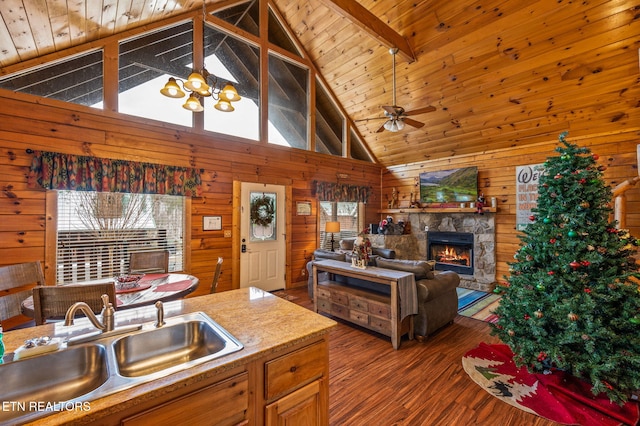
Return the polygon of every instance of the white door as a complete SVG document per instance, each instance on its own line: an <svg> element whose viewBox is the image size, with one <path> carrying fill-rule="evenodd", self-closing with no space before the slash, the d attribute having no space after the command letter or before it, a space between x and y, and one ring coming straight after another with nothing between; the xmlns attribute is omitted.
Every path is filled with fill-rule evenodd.
<svg viewBox="0 0 640 426"><path fill-rule="evenodd" d="M242 182L241 187L241 222L240 287L257 287L266 291L273 291L285 288L285 190L284 186L250 183Z"/></svg>

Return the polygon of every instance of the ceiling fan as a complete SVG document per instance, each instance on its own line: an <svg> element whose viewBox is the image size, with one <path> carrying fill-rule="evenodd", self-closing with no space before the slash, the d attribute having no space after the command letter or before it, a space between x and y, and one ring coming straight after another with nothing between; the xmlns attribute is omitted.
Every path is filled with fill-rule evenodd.
<svg viewBox="0 0 640 426"><path fill-rule="evenodd" d="M385 123L375 131L379 133L385 130L396 132L404 129L406 123L407 124L416 128L420 128L424 126L424 123L409 118L409 116L435 111L435 107L431 106L409 111L405 111L403 107L397 106L396 101L396 81L395 56L398 52L398 48L391 48L388 52L392 55L393 61L393 79L392 106L382 106L384 117L371 118L355 121L366 121L380 119L386 119Z"/></svg>

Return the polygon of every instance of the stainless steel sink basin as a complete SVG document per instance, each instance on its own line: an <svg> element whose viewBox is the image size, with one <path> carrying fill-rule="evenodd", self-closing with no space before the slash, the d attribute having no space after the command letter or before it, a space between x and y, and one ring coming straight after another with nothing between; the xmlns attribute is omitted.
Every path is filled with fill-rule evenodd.
<svg viewBox="0 0 640 426"><path fill-rule="evenodd" d="M144 323L139 331L130 331L126 334L108 333L90 342L64 348L57 351L0 365L0 398L4 404L0 413L0 424L19 424L53 413L58 406L67 409L75 404L94 400L221 357L242 349L243 345L218 324L202 312L166 318L166 325L158 328L153 322Z"/></svg>
<svg viewBox="0 0 640 426"><path fill-rule="evenodd" d="M72 400L95 390L105 383L109 378L106 346L96 345L79 346L64 350L52 352L18 361L0 365L0 383L3 401L11 401L16 409L0 410L0 424L21 415L26 411L37 411L37 407L32 406L33 403L46 404Z"/></svg>
<svg viewBox="0 0 640 426"><path fill-rule="evenodd" d="M113 345L118 373L126 377L137 377L149 375L176 366L184 367L199 359L207 359L214 356L222 356L235 347L236 342L229 340L228 336L218 330L211 324L202 320L192 320L172 325L167 325L157 329L129 335L116 340Z"/></svg>

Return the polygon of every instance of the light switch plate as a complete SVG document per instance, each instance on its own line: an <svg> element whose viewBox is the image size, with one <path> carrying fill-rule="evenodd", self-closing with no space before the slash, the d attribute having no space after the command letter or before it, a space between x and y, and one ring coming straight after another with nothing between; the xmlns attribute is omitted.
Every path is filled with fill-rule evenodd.
<svg viewBox="0 0 640 426"><path fill-rule="evenodd" d="M225 230L224 233L224 237L226 238L230 238L232 235L231 230Z"/></svg>

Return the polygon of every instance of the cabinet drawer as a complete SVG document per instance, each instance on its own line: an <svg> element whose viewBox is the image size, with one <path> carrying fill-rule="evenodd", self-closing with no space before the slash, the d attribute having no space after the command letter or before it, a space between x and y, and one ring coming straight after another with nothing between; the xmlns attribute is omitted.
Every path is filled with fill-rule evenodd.
<svg viewBox="0 0 640 426"><path fill-rule="evenodd" d="M331 297L331 292L329 289L325 288L322 286L318 286L317 289L318 297L321 298L330 299Z"/></svg>
<svg viewBox="0 0 640 426"><path fill-rule="evenodd" d="M325 342L319 342L293 352L265 363L265 399L270 400L286 394L299 387L323 376L325 369L328 364L328 349Z"/></svg>
<svg viewBox="0 0 640 426"><path fill-rule="evenodd" d="M369 324L369 317L370 316L365 313L359 311L353 310L350 311L350 315L349 317L351 321L357 323L367 325Z"/></svg>
<svg viewBox="0 0 640 426"><path fill-rule="evenodd" d="M348 307L343 305L332 303L331 306L331 311L330 309L331 314L342 318L347 319L349 318L349 311Z"/></svg>
<svg viewBox="0 0 640 426"><path fill-rule="evenodd" d="M346 293L338 291L332 290L331 293L331 298L334 303L340 304L346 306L350 305L349 304L349 295Z"/></svg>
<svg viewBox="0 0 640 426"><path fill-rule="evenodd" d="M391 317L391 309L390 305L386 304L383 304L375 302L369 302L369 312L374 315L381 317L390 319Z"/></svg>
<svg viewBox="0 0 640 426"><path fill-rule="evenodd" d="M351 296L349 300L349 304L350 308L365 312L369 312L369 302L368 300L361 297L355 296Z"/></svg>
<svg viewBox="0 0 640 426"><path fill-rule="evenodd" d="M330 313L331 311L331 304L330 300L318 298L317 303L318 311L320 311Z"/></svg>
<svg viewBox="0 0 640 426"><path fill-rule="evenodd" d="M391 331L391 325L390 321L389 321L374 317L370 317L370 321L369 324L371 328L372 329L386 335L390 335Z"/></svg>

